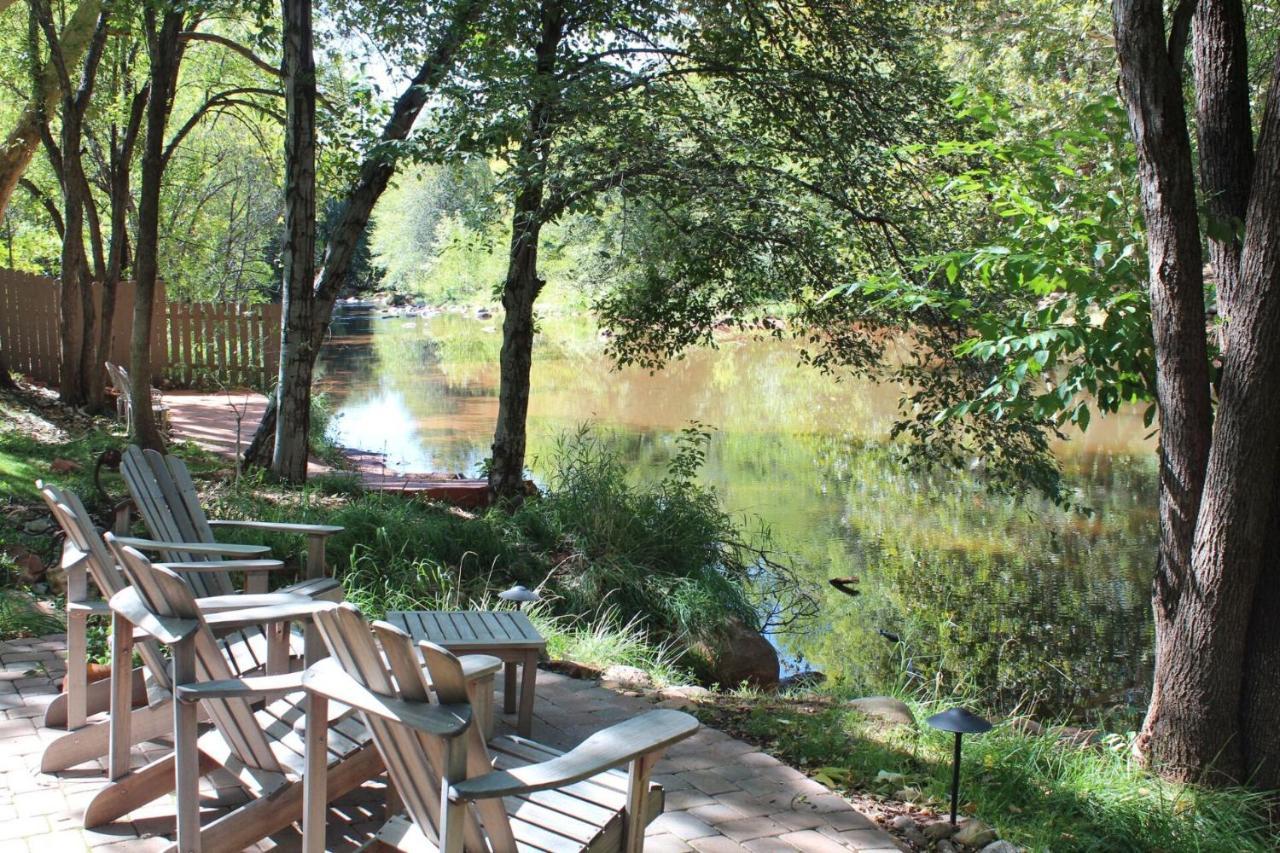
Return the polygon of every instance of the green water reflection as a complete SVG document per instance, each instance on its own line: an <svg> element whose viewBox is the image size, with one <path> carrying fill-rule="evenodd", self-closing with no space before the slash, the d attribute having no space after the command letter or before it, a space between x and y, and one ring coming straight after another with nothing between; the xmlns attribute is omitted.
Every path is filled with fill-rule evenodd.
<svg viewBox="0 0 1280 853"><path fill-rule="evenodd" d="M530 461L537 477L557 434L587 421L614 432L638 477L659 473L675 450L675 434L693 418L716 429L704 474L733 510L758 518L772 529L777 546L796 557L806 575L822 585L823 615L803 633L778 638L787 654L867 690L908 681L948 690L958 686L981 693L1004 708L1033 703L1041 713L1064 713L1141 702L1149 679L1151 635L1147 598L1156 534L1153 450L1137 415L1114 416L1096 424L1087 437L1058 448L1069 478L1096 514L1087 518L1041 504L1019 505L987 495L968 472L923 477L902 471L884 447L898 395L896 388L830 380L801 365L791 344L774 341L729 340L717 351L695 351L660 374L611 368L594 329L572 320L546 320L537 343L530 416ZM323 356L324 386L340 415L333 428L340 442L387 454L389 467L409 470L474 473L486 455L496 411L498 332L495 322L451 315L405 320L350 313L340 318ZM828 577L860 576L862 595L851 600L825 587Z"/></svg>

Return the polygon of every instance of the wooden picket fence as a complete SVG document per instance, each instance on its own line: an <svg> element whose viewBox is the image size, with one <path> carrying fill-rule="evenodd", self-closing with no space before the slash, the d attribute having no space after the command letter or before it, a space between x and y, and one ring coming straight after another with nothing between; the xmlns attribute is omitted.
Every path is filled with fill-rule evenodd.
<svg viewBox="0 0 1280 853"><path fill-rule="evenodd" d="M169 387L245 387L268 388L274 384L279 356L280 306L272 304L202 303L168 302L162 285L158 284L152 326L152 364L157 383ZM0 348L10 369L26 374L34 380L50 384L58 383L60 362L59 327L60 283L54 279L0 268ZM134 286L130 281L119 284L112 327L111 361L128 366L134 306ZM95 285L94 306L100 305L100 286Z"/></svg>

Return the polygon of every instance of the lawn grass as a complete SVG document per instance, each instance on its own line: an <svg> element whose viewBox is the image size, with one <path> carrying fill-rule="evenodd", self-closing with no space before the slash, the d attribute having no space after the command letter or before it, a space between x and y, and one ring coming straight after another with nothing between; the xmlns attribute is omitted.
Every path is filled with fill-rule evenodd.
<svg viewBox="0 0 1280 853"><path fill-rule="evenodd" d="M962 810L992 825L1002 838L1034 851L1151 851L1220 851L1224 853L1277 850L1280 837L1268 820L1269 797L1243 789L1215 789L1169 783L1138 767L1132 757L1129 737L1112 734L1093 746L1079 746L1047 732L1033 733L993 716L998 725L989 733L965 737L962 770ZM707 722L741 735L835 790L853 795L898 799L945 812L949 797L953 736L922 724L928 716L955 705L957 700L927 700L903 695L918 721L917 727L891 726L864 716L848 706L849 690L835 688L788 699L741 692L700 713Z"/></svg>

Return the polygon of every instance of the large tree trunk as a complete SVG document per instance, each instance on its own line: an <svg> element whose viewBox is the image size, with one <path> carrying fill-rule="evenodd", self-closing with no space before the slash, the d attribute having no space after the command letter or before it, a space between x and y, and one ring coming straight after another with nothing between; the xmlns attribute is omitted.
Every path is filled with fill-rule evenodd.
<svg viewBox="0 0 1280 853"><path fill-rule="evenodd" d="M1232 266L1232 239L1215 239L1229 318L1216 419L1211 428L1198 225L1180 77L1183 17L1175 17L1167 50L1161 0L1114 0L1115 26L1123 90L1137 147L1150 250L1150 284L1161 418L1161 551L1154 592L1157 654L1153 699L1137 746L1163 774L1179 779L1245 781L1250 770L1273 774L1279 752L1274 712L1277 639L1270 590L1256 596L1266 540L1275 521L1280 395L1273 378L1280 372L1280 90L1280 75L1273 73L1251 186L1212 150L1201 176L1223 211L1248 198L1245 234L1237 268ZM1232 0L1204 0L1197 31L1198 110L1205 118L1206 144L1242 148L1237 136L1250 134L1238 100L1244 45L1232 32L1240 12ZM1182 2L1174 15L1185 16L1192 7Z"/></svg>
<svg viewBox="0 0 1280 853"><path fill-rule="evenodd" d="M309 446L310 390L315 354L312 350L312 319L315 258L315 74L310 0L284 0L282 5L286 104L285 155L285 231L281 361L276 393L278 408L272 470L280 477L292 483L306 482Z"/></svg>
<svg viewBox="0 0 1280 853"><path fill-rule="evenodd" d="M346 281L356 249L376 203L394 175L398 161L396 149L379 145L364 161L356 181L350 188L327 245L323 265L316 283L311 321L309 350L300 348L287 353L282 346L281 372L301 373L302 367L288 364L291 358L307 358L306 374L309 378L324 338L336 300ZM468 35L475 18L484 5L476 0L469 0L456 6L454 16L437 45L397 100L380 137L381 143L392 143L407 138L422 108L451 65L456 52ZM245 454L246 463L265 468L271 464L277 426L277 395L273 393Z"/></svg>
<svg viewBox="0 0 1280 853"><path fill-rule="evenodd" d="M147 106L147 126L142 155L142 176L139 195L136 257L135 262L136 294L130 352L130 372L132 397L138 402L133 411L132 421L135 441L145 448L163 450L164 443L150 405L152 381L152 322L158 267L158 239L161 182L163 178L165 135L181 58L182 47L178 37L183 28L183 13L164 6L158 23L156 9L149 4L144 10L150 65L150 96Z"/></svg>
<svg viewBox="0 0 1280 853"><path fill-rule="evenodd" d="M0 148L0 219L4 215L12 195L40 143L41 116L50 114L58 104L61 92L58 71L49 62L40 72L31 101L24 106L14 126ZM58 38L66 65L70 68L79 63L89 45L101 8L101 0L82 0L62 29Z"/></svg>
<svg viewBox="0 0 1280 853"><path fill-rule="evenodd" d="M1220 738L1204 725L1213 714L1202 713L1188 680L1188 663L1180 649L1185 640L1183 615L1193 597L1191 555L1210 444L1210 405L1201 256L1191 155L1181 85L1181 56L1171 57L1164 41L1164 18L1161 0L1114 0L1115 37L1120 63L1121 85L1138 154L1140 179L1149 246L1149 285L1157 365L1157 397L1161 418L1159 507L1161 536L1153 594L1156 635L1156 668L1152 698L1138 747L1153 763L1172 770L1206 766L1205 751L1221 746Z"/></svg>
<svg viewBox="0 0 1280 853"><path fill-rule="evenodd" d="M1253 170L1253 129L1251 124L1247 59L1247 42L1242 4L1236 0L1203 0L1197 4L1193 27L1194 65L1197 86L1196 119L1201 185L1211 226L1208 230L1209 256L1216 285L1219 320L1225 324L1230 321L1239 272L1242 235ZM1225 326L1219 340L1226 343Z"/></svg>

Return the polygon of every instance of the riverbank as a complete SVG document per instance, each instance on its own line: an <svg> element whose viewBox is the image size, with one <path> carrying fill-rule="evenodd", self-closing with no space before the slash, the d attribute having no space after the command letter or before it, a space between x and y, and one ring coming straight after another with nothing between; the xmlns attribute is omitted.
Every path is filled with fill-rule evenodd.
<svg viewBox="0 0 1280 853"><path fill-rule="evenodd" d="M855 803L905 843L937 821L949 779L949 740L921 725L890 726L849 706L858 685L839 680L815 690L778 694L739 690L683 691L670 688L691 681L690 667L669 639L689 614L706 619L700 604L720 595L671 594L674 564L680 554L699 553L684 528L663 512L672 495L649 501L654 513L636 512L643 491L614 491L618 482L584 466L577 499L509 515L471 515L427 502L364 492L349 478L321 477L306 490L279 488L252 474L238 481L224 460L190 445L174 448L189 461L206 504L215 515L339 523L348 529L331 543L330 561L352 600L374 617L389 609L481 605L514 581L544 588L549 599L533 611L554 658L596 671L615 665L635 666L660 692L654 698L692 707L707 723L741 737ZM1276 832L1267 822L1268 801L1254 793L1169 785L1137 768L1128 756L1126 734L1101 735L1082 745L994 715L995 731L966 742L963 809L1018 846L1045 851L1142 850L1262 851L1276 849ZM47 633L34 620L56 616L57 573L24 577L12 554L22 548L43 567L54 564L56 551L32 484L41 477L77 490L101 516L124 491L112 474L94 479L93 462L101 451L122 443L111 422L68 413L49 398L0 398L5 424L0 434L0 525L5 607L0 609L0 630L10 635ZM900 694L916 722L957 698L956 693L922 697L918 691ZM661 607L639 621L624 608L652 602ZM293 542L258 539L288 554ZM637 517L662 524L618 525L620 519ZM95 632L96 654L105 655L105 635ZM666 579L667 589L646 585L653 574ZM960 695L987 714L981 697ZM631 683L618 682L622 692L638 692ZM607 591L630 584L626 595Z"/></svg>

